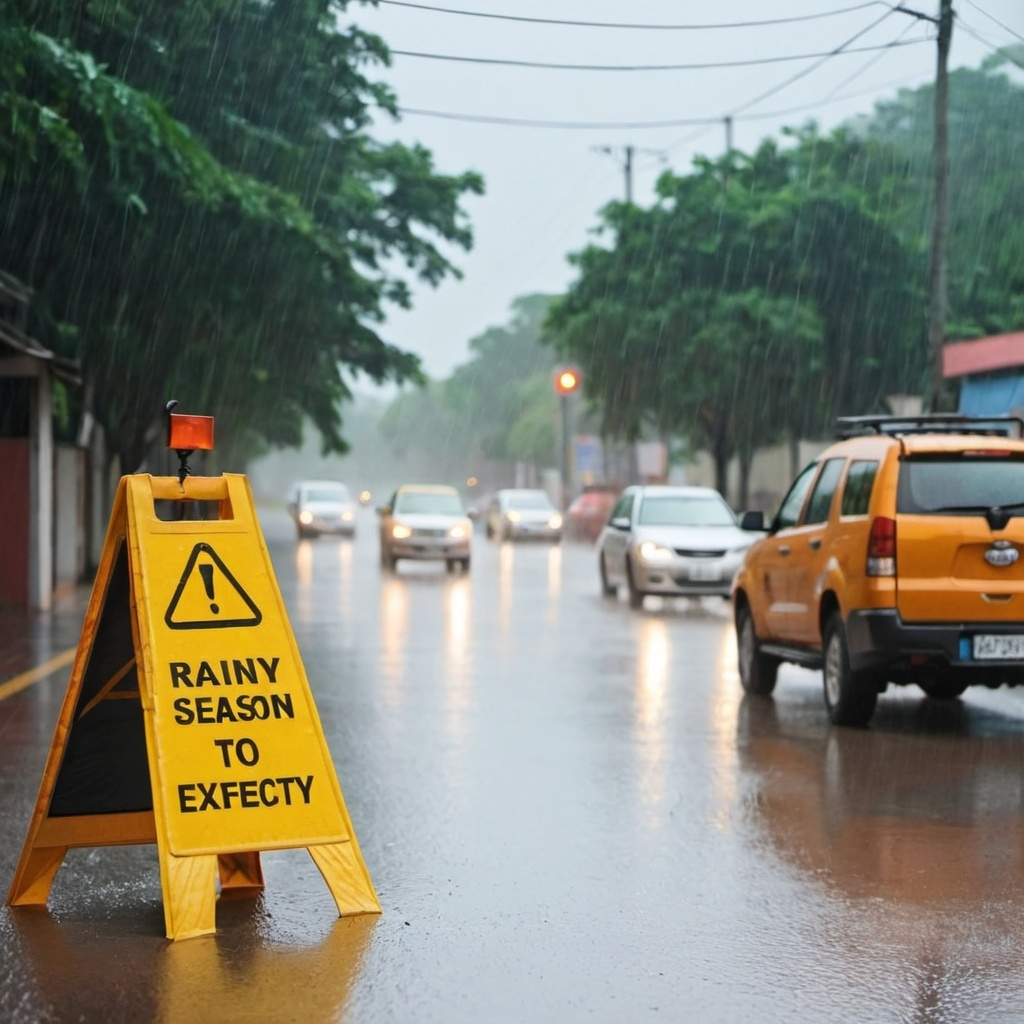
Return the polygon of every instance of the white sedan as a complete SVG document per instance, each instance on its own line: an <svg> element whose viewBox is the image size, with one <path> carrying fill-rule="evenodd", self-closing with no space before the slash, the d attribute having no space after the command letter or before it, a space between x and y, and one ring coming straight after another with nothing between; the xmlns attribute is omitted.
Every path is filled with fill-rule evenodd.
<svg viewBox="0 0 1024 1024"><path fill-rule="evenodd" d="M762 534L741 530L734 512L717 491L705 487L649 485L637 485L626 488L617 500L610 517L597 540L601 589L606 597L616 596L620 585L627 588L631 607L640 608L646 595L679 596L729 596L731 583L741 564L747 549Z"/></svg>

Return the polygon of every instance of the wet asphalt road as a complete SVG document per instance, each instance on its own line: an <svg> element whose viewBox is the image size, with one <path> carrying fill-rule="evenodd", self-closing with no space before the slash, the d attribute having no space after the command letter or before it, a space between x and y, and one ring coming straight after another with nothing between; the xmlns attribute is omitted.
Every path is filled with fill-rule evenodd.
<svg viewBox="0 0 1024 1024"><path fill-rule="evenodd" d="M403 564L389 577L378 568L374 516L365 509L355 542L325 538L299 544L282 512L263 510L263 527L359 843L383 905L382 917L337 920L329 892L304 850L263 854L267 886L261 898L221 904L217 936L167 943L154 847L72 850L60 871L47 910L0 911L0 1022L40 1022L473 1022L1018 1022L1024 1019L1024 699L988 691L942 705L911 689L883 696L870 731L829 729L816 673L783 668L775 699L742 700L728 604L650 601L641 613L600 597L594 553L589 546L498 546L477 535L471 574L448 576L438 566ZM0 701L0 878L5 891L17 861L67 677L65 670ZM44 660L78 635L68 616L24 626L21 657ZM9 637L1 681L22 668Z"/></svg>

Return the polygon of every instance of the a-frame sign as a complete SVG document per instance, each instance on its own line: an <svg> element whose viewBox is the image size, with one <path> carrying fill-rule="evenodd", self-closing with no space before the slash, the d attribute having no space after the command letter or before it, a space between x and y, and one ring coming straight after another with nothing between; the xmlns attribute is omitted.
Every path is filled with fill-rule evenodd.
<svg viewBox="0 0 1024 1024"><path fill-rule="evenodd" d="M381 912L354 834L244 476L227 474L212 478L129 476L120 481L88 610L28 834L7 899L9 905L45 905L55 875L69 848L150 843L158 847L167 937L177 939L214 932L218 873L222 893L253 893L264 887L259 855L262 850L307 847L342 915ZM218 519L168 521L157 517L157 502L215 502Z"/></svg>

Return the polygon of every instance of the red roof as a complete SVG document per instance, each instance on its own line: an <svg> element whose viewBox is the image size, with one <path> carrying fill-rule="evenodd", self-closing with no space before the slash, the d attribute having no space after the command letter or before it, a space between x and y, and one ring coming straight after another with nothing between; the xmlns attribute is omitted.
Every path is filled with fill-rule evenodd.
<svg viewBox="0 0 1024 1024"><path fill-rule="evenodd" d="M1015 368L1024 370L1024 332L1016 332L970 340L947 343L943 348L943 375L946 379L999 370Z"/></svg>

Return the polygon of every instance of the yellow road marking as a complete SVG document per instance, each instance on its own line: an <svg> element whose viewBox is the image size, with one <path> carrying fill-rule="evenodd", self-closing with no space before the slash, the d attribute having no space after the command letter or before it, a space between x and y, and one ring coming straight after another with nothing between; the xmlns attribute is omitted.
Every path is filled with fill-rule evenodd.
<svg viewBox="0 0 1024 1024"><path fill-rule="evenodd" d="M76 648L71 648L52 658L48 661L37 667L17 675L0 685L0 701L12 696L24 689L47 677L72 662L75 656Z"/></svg>

